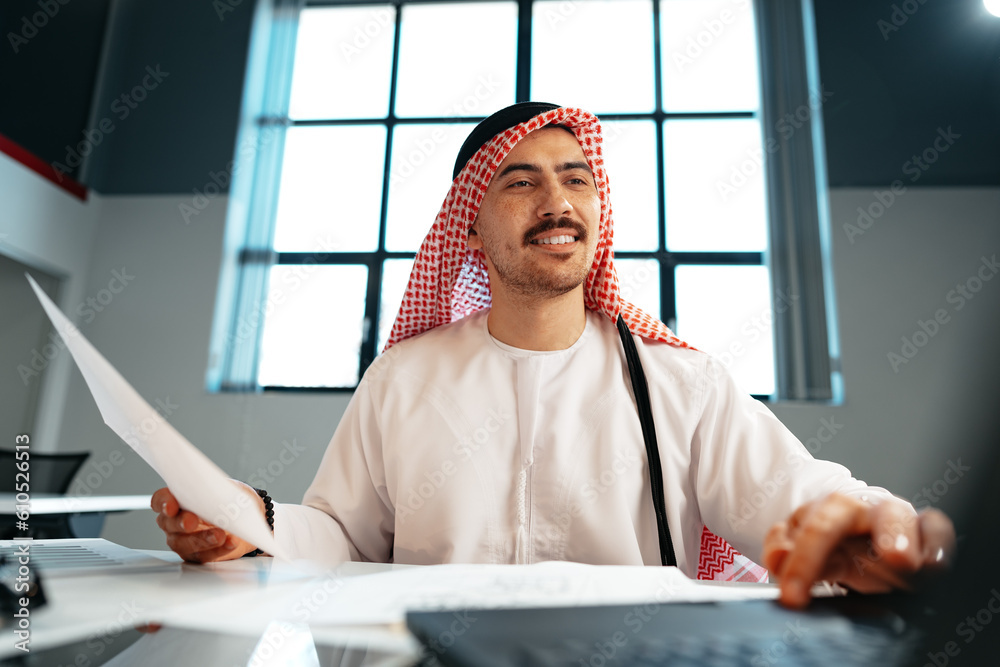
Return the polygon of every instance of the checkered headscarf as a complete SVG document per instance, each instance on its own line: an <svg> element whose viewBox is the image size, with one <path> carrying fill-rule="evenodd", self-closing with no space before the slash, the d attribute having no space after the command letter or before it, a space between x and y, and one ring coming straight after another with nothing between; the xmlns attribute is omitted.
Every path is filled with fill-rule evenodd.
<svg viewBox="0 0 1000 667"><path fill-rule="evenodd" d="M489 306L491 302L489 279L482 251L468 248L468 235L495 171L517 143L529 133L548 125L561 125L571 130L577 138L594 176L601 206L599 236L595 257L585 284L585 306L616 321L620 314L633 334L683 348L691 347L672 333L663 323L621 298L613 259L613 231L610 189L604 165L601 124L597 117L583 109L534 103L523 103L499 112L479 126L470 139L485 125L497 116L518 108L523 116L526 107L531 111L547 109L490 137L486 135L478 149L467 141L462 152L474 151L462 167L461 153L453 182L440 211L418 252L402 302L385 348L438 326L450 323ZM726 542L703 528L698 578L756 581L766 578L767 571L739 554Z"/></svg>

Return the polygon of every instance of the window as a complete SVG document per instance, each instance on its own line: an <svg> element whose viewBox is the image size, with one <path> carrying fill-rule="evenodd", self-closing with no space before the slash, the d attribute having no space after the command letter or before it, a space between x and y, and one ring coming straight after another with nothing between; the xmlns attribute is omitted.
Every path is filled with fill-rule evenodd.
<svg viewBox="0 0 1000 667"><path fill-rule="evenodd" d="M745 0L519 0L362 3L275 1L271 15L258 21L266 47L257 83L249 76L246 106L256 110L246 135L256 137L252 175L234 183L226 248L232 258L222 274L209 386L218 389L352 389L387 339L415 255L448 190L454 156L475 123L502 107L527 99L584 107L602 118L614 210L616 263L624 297L659 317L693 345L717 355L746 390L758 396L778 395L774 329L779 306L800 300L777 289L767 262L776 216L768 208L769 156L755 13L767 11ZM263 146L268 130L278 138Z"/></svg>

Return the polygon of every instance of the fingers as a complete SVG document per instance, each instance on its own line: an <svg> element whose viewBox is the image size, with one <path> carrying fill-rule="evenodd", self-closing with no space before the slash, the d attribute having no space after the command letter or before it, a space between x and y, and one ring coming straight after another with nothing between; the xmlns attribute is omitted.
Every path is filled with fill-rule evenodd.
<svg viewBox="0 0 1000 667"><path fill-rule="evenodd" d="M232 535L228 535L228 537L218 546L192 553L187 560L190 562L205 563L223 560L228 560L238 558L249 552L254 550L254 546L247 543L243 540Z"/></svg>
<svg viewBox="0 0 1000 667"><path fill-rule="evenodd" d="M869 533L872 528L868 507L858 501L839 495L834 494L821 501L804 506L795 512L790 520L786 542L791 542L791 547L783 558L779 570L771 570L779 577L781 589L780 601L785 605L794 608L803 608L808 604L810 597L809 590L814 581L820 580L836 548L848 537ZM778 558L780 549L774 548L771 558Z"/></svg>
<svg viewBox="0 0 1000 667"><path fill-rule="evenodd" d="M878 560L884 559L889 566L901 573L910 574L920 568L922 557L922 538L920 524L916 513L908 503L896 500L887 500L870 509L872 520L871 541Z"/></svg>
<svg viewBox="0 0 1000 667"><path fill-rule="evenodd" d="M179 509L179 504L167 486L154 492L151 498L151 508L154 512L167 514L169 516L175 515Z"/></svg>
<svg viewBox="0 0 1000 667"><path fill-rule="evenodd" d="M181 509L175 497L167 488L156 490L151 499L151 506L156 512L156 523L166 535L167 546L188 562L204 562L239 556L254 548L248 548L239 553L235 553L246 544L234 543L235 538L224 530L204 521L194 513Z"/></svg>
<svg viewBox="0 0 1000 667"><path fill-rule="evenodd" d="M918 521L922 538L921 561L924 567L932 571L942 570L947 568L953 560L956 540L954 527L950 519L941 511L934 509L923 511L919 516Z"/></svg>

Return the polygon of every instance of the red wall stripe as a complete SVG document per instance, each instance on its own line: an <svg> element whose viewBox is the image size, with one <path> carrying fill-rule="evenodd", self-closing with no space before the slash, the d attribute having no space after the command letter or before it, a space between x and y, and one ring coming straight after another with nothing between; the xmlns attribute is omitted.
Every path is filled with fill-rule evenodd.
<svg viewBox="0 0 1000 667"><path fill-rule="evenodd" d="M26 149L0 133L0 152L4 153L76 197L83 201L87 200L88 190L84 185L69 177L60 173L52 166Z"/></svg>

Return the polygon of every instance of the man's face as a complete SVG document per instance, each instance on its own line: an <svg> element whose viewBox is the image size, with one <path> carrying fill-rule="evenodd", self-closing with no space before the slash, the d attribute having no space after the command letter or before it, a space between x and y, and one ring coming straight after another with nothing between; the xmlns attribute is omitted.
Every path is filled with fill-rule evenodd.
<svg viewBox="0 0 1000 667"><path fill-rule="evenodd" d="M594 179L582 150L574 135L563 128L546 127L530 133L515 146L498 168L487 190L469 238L469 247L483 250L494 292L501 286L513 294L534 297L558 296L581 286L588 274L594 258L599 234L600 202Z"/></svg>

